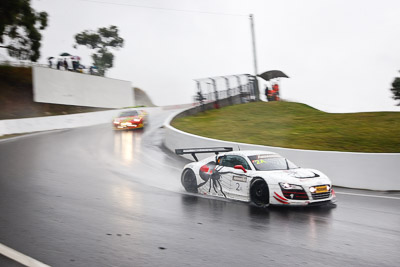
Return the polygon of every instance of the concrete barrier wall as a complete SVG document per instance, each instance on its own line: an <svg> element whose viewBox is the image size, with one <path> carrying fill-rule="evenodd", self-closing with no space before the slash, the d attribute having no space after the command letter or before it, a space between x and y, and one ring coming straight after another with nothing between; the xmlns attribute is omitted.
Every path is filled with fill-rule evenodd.
<svg viewBox="0 0 400 267"><path fill-rule="evenodd" d="M122 110L112 110L110 111L102 111L96 112L75 114L54 116L30 118L9 120L0 120L0 135L26 133L50 130L74 128L78 127L95 125L105 123L111 123L113 118L117 116ZM148 111L160 111L162 108L139 108L139 109Z"/></svg>
<svg viewBox="0 0 400 267"><path fill-rule="evenodd" d="M265 150L275 152L291 160L298 166L317 169L329 176L334 185L353 188L376 190L400 190L400 174L399 170L400 158L400 153L359 153L341 152L319 151L293 149L237 143L224 141L202 137L186 133L176 129L169 124L174 117L192 113L193 111L187 110L183 112L175 114L169 118L164 125L165 131L165 138L164 143L167 148L173 151L177 148L208 147L219 146L226 146L233 147L235 151L239 149L244 150ZM209 155L203 154L198 154L199 160ZM194 160L191 156L184 157Z"/></svg>
<svg viewBox="0 0 400 267"><path fill-rule="evenodd" d="M33 66L33 85L34 101L38 102L71 105L110 108L120 108L133 106L135 105L133 89L132 90L131 82L78 73L69 71L65 71L42 67Z"/></svg>

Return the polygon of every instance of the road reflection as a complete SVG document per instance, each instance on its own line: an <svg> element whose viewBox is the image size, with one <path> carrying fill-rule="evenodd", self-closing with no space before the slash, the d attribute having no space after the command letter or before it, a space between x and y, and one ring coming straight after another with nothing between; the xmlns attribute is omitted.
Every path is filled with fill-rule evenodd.
<svg viewBox="0 0 400 267"><path fill-rule="evenodd" d="M332 214L334 206L306 207L289 207L271 206L267 208L259 208L251 204L233 201L222 200L199 196L183 194L181 198L181 202L182 212L185 217L200 221L209 218L210 220L227 221L234 224L241 225L245 225L256 231L261 235L270 235L272 230L275 235L279 235L282 241L289 243L293 241L293 236L297 236L302 240L306 240L307 247L317 247L321 245L328 235L332 234L334 230L332 226Z"/></svg>
<svg viewBox="0 0 400 267"><path fill-rule="evenodd" d="M128 212L131 212L132 210L137 211L141 211L143 205L142 201L142 197L140 193L133 191L130 187L126 186L116 185L111 188L111 190L112 196L114 200L119 206L120 207L124 209Z"/></svg>
<svg viewBox="0 0 400 267"><path fill-rule="evenodd" d="M127 130L125 131L115 131L114 136L114 154L121 159L121 163L127 166L131 164L136 160L137 161L136 155L140 155L141 151L141 146L143 130Z"/></svg>

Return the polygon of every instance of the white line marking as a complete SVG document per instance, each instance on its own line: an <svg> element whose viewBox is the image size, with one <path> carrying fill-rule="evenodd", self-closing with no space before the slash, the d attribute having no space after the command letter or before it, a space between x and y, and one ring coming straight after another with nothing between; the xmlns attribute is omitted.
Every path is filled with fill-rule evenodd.
<svg viewBox="0 0 400 267"><path fill-rule="evenodd" d="M0 254L1 254L9 258L26 266L33 267L50 267L50 266L40 262L15 250L4 245L0 243Z"/></svg>
<svg viewBox="0 0 400 267"><path fill-rule="evenodd" d="M362 194L353 193L337 192L335 189L335 193L337 194L350 195L358 196L369 197L378 198L393 199L400 200L400 197L383 196L372 195Z"/></svg>

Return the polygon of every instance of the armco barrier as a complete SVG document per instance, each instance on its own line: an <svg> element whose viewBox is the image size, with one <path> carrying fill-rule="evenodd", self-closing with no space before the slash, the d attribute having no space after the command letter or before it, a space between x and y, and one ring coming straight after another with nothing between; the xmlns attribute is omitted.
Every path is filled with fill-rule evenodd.
<svg viewBox="0 0 400 267"><path fill-rule="evenodd" d="M400 174L399 170L400 160L400 153L360 153L342 152L320 151L290 149L224 141L202 137L186 133L176 129L170 125L171 120L176 117L186 114L193 114L194 110L189 109L172 116L165 122L165 138L164 143L167 148L173 151L177 148L208 147L219 146L230 146L237 150L265 150L275 152L295 162L299 166L317 169L329 176L334 185L352 188L376 190L400 190ZM208 155L202 154L198 154L199 159L206 157ZM192 159L190 155L185 158Z"/></svg>

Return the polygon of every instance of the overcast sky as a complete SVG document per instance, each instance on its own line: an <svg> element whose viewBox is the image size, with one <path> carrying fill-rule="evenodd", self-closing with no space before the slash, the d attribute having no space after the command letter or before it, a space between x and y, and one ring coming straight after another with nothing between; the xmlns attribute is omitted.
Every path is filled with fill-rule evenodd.
<svg viewBox="0 0 400 267"><path fill-rule="evenodd" d="M120 29L120 36L125 39L125 46L115 53L115 66L107 73L108 77L132 81L132 85L146 91L157 105L187 103L191 101L196 89L193 79L205 77L254 72L249 18L248 14L254 13L258 64L259 73L275 69L284 71L291 79L281 79L281 97L293 101L305 103L325 111L338 112L399 110L391 96L390 87L395 76L400 76L400 0L283 0L277 1L255 0L74 0L30 0L37 11L49 12L49 27L44 31L40 62L46 63L46 58L65 52L81 56L83 64L91 64L90 50L81 47L77 49L72 48L75 34L84 30L115 25Z"/></svg>

